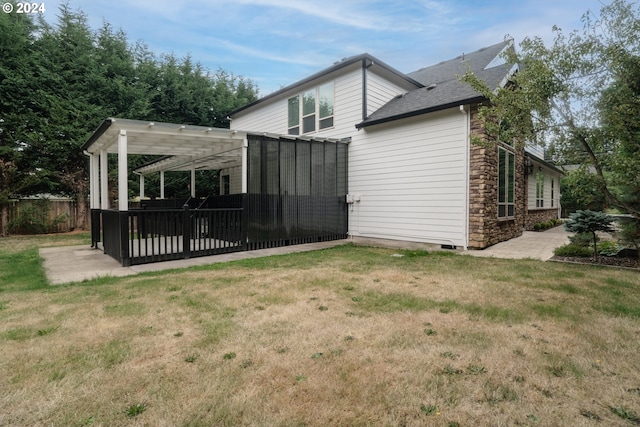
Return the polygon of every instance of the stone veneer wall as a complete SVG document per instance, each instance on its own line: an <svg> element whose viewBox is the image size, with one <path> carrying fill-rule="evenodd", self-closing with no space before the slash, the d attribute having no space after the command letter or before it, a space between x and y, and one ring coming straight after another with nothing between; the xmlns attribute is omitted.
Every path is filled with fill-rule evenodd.
<svg viewBox="0 0 640 427"><path fill-rule="evenodd" d="M528 232L534 230L534 224L542 222L546 222L550 220L558 218L558 208L551 208L549 209L542 209L528 210L525 226L525 228Z"/></svg>
<svg viewBox="0 0 640 427"><path fill-rule="evenodd" d="M498 218L497 208L498 192L498 147L489 143L485 146L471 144L470 150L469 223L469 247L479 249L522 235L525 223L527 211L527 197L525 177L524 150L515 150L515 165L515 218L504 220ZM471 106L471 116L470 131L472 135L480 136L486 141L487 137L481 122L477 119L478 105Z"/></svg>

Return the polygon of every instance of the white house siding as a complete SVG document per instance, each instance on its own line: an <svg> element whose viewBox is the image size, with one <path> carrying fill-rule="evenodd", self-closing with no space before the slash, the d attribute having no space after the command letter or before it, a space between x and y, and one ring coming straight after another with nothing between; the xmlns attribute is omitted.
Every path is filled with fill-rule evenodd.
<svg viewBox="0 0 640 427"><path fill-rule="evenodd" d="M349 192L357 201L350 208L350 233L355 236L382 238L461 246L466 246L468 158L467 117L457 109L453 109L366 128L354 137L349 148Z"/></svg>
<svg viewBox="0 0 640 427"><path fill-rule="evenodd" d="M407 92L407 90L397 85L392 83L373 72L367 72L367 115L371 114L387 103L396 96Z"/></svg>
<svg viewBox="0 0 640 427"><path fill-rule="evenodd" d="M528 201L527 205L529 210L544 209L559 209L560 190L559 185L560 179L560 175L534 162L534 170L532 175L529 175L528 184ZM543 207L536 207L536 193L537 186L536 175L539 171L541 166L544 177ZM551 180L554 180L553 203L552 202Z"/></svg>
<svg viewBox="0 0 640 427"><path fill-rule="evenodd" d="M238 194L242 193L242 169L241 165L236 167L228 168L220 170L219 177L220 175L220 188L222 185L222 176L229 175L230 179L230 194Z"/></svg>
<svg viewBox="0 0 640 427"><path fill-rule="evenodd" d="M287 134L287 122L288 118L287 103L287 98L284 98L275 100L270 103L264 103L260 109L246 113L242 113L238 116L234 117L230 124L231 129L246 131L263 132L283 134Z"/></svg>

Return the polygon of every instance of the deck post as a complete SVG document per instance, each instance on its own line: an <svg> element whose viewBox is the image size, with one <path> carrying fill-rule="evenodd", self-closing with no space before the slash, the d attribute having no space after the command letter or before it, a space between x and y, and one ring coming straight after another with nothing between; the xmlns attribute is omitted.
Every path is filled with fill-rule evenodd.
<svg viewBox="0 0 640 427"><path fill-rule="evenodd" d="M120 130L118 137L118 211L128 211L128 170L127 153L128 149L127 144L127 134L126 130Z"/></svg>
<svg viewBox="0 0 640 427"><path fill-rule="evenodd" d="M248 140L246 136L243 140L241 161L242 163L242 170L241 174L242 178L242 182L241 193L248 193Z"/></svg>
<svg viewBox="0 0 640 427"><path fill-rule="evenodd" d="M141 204L145 196L145 179L144 175L140 174L140 182L140 200Z"/></svg>
<svg viewBox="0 0 640 427"><path fill-rule="evenodd" d="M99 177L100 159L98 153L90 153L90 198L91 220L91 248L97 247L97 244L100 240L100 210L99 187Z"/></svg>
<svg viewBox="0 0 640 427"><path fill-rule="evenodd" d="M190 179L190 196L194 199L196 194L195 183L195 164L196 163L192 162L191 167L190 174L191 172Z"/></svg>
<svg viewBox="0 0 640 427"><path fill-rule="evenodd" d="M126 130L120 130L118 137L118 204L119 216L120 238L120 244L122 265L126 267L131 265L129 250L128 203L128 163L127 159L128 155L127 138L127 134Z"/></svg>
<svg viewBox="0 0 640 427"><path fill-rule="evenodd" d="M160 171L160 199L165 199L165 179L164 170Z"/></svg>
<svg viewBox="0 0 640 427"><path fill-rule="evenodd" d="M129 241L130 237L128 220L129 220L129 211L119 211L119 226L121 254L121 262L123 267L127 267L131 266L131 259L129 251Z"/></svg>

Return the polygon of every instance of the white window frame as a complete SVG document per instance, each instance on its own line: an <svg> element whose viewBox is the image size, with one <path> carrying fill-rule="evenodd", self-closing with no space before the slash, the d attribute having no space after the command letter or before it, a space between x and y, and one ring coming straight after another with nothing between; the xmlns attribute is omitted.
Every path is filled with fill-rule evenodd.
<svg viewBox="0 0 640 427"><path fill-rule="evenodd" d="M515 165L515 153L503 147L498 147L498 215L498 219L503 220L507 220L515 218L515 202L516 198L515 189L516 176ZM503 172L500 164L501 154L504 151L504 158L506 163ZM504 195L501 185L504 179Z"/></svg>
<svg viewBox="0 0 640 427"><path fill-rule="evenodd" d="M544 172L540 170L535 174L536 180L536 208L544 208L544 185L545 177Z"/></svg>
<svg viewBox="0 0 640 427"><path fill-rule="evenodd" d="M287 124L288 134L293 135L309 134L334 127L335 109L335 83L331 81L305 91L287 99ZM330 112L322 117L323 111L321 104L325 98L330 99ZM305 111L305 98L309 99L313 96L314 104L314 108L312 112L308 107ZM297 121L291 119L295 114L292 115L292 106L295 105L295 100L297 100ZM324 96L329 92L330 98ZM329 90L328 86L331 86Z"/></svg>
<svg viewBox="0 0 640 427"><path fill-rule="evenodd" d="M287 99L287 124L288 134L293 135L300 135L300 96L296 95ZM296 108L297 106L297 111L292 115L291 109L294 101L297 101ZM297 119L292 122L292 118Z"/></svg>

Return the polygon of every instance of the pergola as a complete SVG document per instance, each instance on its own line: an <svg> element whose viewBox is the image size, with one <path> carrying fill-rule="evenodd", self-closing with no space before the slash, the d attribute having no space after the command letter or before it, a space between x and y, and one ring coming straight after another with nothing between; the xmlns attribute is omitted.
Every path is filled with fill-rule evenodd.
<svg viewBox="0 0 640 427"><path fill-rule="evenodd" d="M103 245L104 251L125 265L129 265L229 252L345 238L347 234L348 213L346 206L348 141L304 136L276 135L216 128L109 118L104 121L82 148L90 158L90 197L92 220L92 246ZM158 155L156 160L133 171L140 176L140 197L144 199L144 175L160 173L160 200L147 201L139 208L130 209L128 197L129 154ZM210 196L196 202L195 174L196 170L217 170L240 167L240 172L235 174L237 194ZM191 200L164 200L164 175L166 171L191 171ZM117 207L110 207L108 184L108 155L117 155L118 187Z"/></svg>
<svg viewBox="0 0 640 427"><path fill-rule="evenodd" d="M247 133L227 129L110 118L104 121L82 148L90 158L90 199L91 209L109 209L107 154L116 154L118 158L118 211L128 211L128 154L158 155L164 157L153 163L134 170L140 177L140 186L141 198L144 198L144 174L160 172L160 198L164 198L164 171L191 171L191 195L195 197L195 171L227 168L235 166L243 166L242 193L247 191L246 174Z"/></svg>

